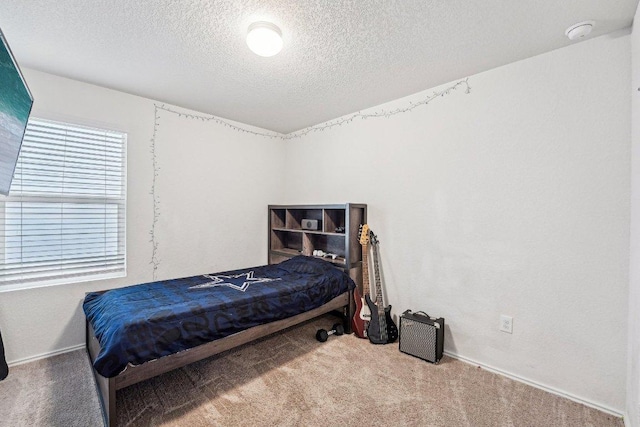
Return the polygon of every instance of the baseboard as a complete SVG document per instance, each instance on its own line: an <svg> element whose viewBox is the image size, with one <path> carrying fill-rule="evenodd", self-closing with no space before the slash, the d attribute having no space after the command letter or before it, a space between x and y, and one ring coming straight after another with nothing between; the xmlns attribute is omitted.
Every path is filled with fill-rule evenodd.
<svg viewBox="0 0 640 427"><path fill-rule="evenodd" d="M579 397L572 394L537 382L505 371L448 351L443 351L446 355L472 365L481 367L483 369L509 378L514 380L570 400L601 411L617 417L623 418L626 427L631 427L627 425L626 418L623 413L604 405L599 404Z"/></svg>
<svg viewBox="0 0 640 427"><path fill-rule="evenodd" d="M85 344L77 345L61 349L50 352L43 353L36 355L8 362L9 367L15 366L27 363L46 358L69 352L74 351L85 348Z"/></svg>

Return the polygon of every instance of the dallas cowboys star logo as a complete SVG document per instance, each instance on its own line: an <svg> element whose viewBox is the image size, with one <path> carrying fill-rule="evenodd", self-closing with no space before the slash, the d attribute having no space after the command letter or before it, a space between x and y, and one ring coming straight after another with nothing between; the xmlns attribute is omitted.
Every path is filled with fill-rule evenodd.
<svg viewBox="0 0 640 427"><path fill-rule="evenodd" d="M249 272L236 275L204 275L202 276L212 281L189 287L189 289L199 289L222 286L225 286L244 292L251 284L269 282L281 279L259 278L254 277L254 271Z"/></svg>

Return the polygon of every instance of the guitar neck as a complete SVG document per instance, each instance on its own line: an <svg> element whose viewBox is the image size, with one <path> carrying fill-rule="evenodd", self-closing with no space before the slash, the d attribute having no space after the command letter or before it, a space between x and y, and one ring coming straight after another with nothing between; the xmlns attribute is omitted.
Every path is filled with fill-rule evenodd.
<svg viewBox="0 0 640 427"><path fill-rule="evenodd" d="M382 294L382 288L380 274L379 270L378 255L377 244L374 243L372 246L373 248L373 257L374 273L376 289L376 303L379 312L384 312L384 306Z"/></svg>
<svg viewBox="0 0 640 427"><path fill-rule="evenodd" d="M378 323L380 336L380 340L384 343L388 342L387 326L385 309L382 296L382 288L380 274L379 270L377 242L375 240L372 242L374 274L376 289L376 303L378 314Z"/></svg>
<svg viewBox="0 0 640 427"><path fill-rule="evenodd" d="M362 267L363 289L363 296L370 294L369 266L368 263L368 245L362 245Z"/></svg>

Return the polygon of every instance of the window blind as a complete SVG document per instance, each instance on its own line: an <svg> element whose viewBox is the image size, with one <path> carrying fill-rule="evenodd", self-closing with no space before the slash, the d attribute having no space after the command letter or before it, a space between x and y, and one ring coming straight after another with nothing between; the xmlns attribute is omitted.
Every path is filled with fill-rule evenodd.
<svg viewBox="0 0 640 427"><path fill-rule="evenodd" d="M0 197L0 259L3 263L0 269L0 289L35 286L44 284L63 283L124 275L126 270L125 224L126 220L125 165L126 133L117 132L31 118L28 124L8 197Z"/></svg>

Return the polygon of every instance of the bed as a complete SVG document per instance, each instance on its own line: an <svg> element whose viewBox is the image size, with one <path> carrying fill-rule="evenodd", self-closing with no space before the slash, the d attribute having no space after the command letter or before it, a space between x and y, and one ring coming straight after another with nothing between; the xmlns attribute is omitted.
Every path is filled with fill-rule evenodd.
<svg viewBox="0 0 640 427"><path fill-rule="evenodd" d="M345 316L345 327L349 327L352 315L354 283L344 271L323 260L312 257L298 256L277 264L143 284L87 294L83 306L87 322L86 342L107 426L116 426L116 391L134 384L249 342L334 310L340 310Z"/></svg>

